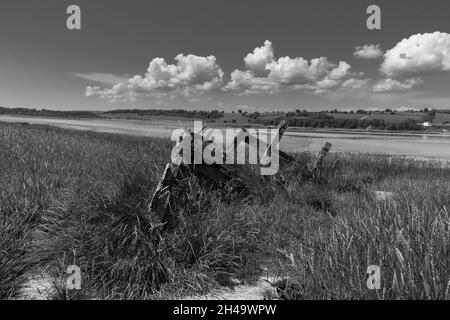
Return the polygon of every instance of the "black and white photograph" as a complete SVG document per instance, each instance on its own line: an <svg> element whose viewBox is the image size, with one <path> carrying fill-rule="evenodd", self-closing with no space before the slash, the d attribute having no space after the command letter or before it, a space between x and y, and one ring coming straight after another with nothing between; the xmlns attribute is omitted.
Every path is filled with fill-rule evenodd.
<svg viewBox="0 0 450 320"><path fill-rule="evenodd" d="M2 0L0 4L0 300L141 300L169 303L165 314L195 318L280 315L282 307L299 300L450 300L450 2L446 0L239 0L41 0Z"/></svg>

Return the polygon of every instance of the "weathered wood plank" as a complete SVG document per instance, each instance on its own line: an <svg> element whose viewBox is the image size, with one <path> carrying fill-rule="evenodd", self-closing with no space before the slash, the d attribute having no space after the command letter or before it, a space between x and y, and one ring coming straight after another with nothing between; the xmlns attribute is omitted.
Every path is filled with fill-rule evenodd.
<svg viewBox="0 0 450 320"><path fill-rule="evenodd" d="M314 172L318 170L322 169L323 161L323 160L330 150L332 145L328 142L326 142L322 148L317 159L314 164L311 171Z"/></svg>

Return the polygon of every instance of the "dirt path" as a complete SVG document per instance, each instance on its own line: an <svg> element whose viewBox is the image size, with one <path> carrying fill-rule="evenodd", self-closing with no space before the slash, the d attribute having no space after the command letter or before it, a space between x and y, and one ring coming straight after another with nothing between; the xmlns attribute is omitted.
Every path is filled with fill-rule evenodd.
<svg viewBox="0 0 450 320"><path fill-rule="evenodd" d="M21 300L48 300L50 296L53 289L53 284L50 276L43 274L41 275L33 275L29 276L29 280L25 284L20 292L18 299Z"/></svg>
<svg viewBox="0 0 450 320"><path fill-rule="evenodd" d="M251 285L238 285L232 289L228 288L224 288L215 290L205 295L199 296L190 296L183 298L186 300L261 300L264 298L264 294L268 292L275 293L274 289L267 281L272 283L276 281L276 279L272 277L266 278L260 278L255 284Z"/></svg>

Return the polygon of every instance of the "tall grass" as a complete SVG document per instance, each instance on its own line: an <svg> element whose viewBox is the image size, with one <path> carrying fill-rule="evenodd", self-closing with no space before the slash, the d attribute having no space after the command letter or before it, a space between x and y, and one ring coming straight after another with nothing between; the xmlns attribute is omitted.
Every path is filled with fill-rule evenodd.
<svg viewBox="0 0 450 320"><path fill-rule="evenodd" d="M331 154L325 161L325 168L318 179L310 179L304 170L314 159L310 153L296 154L297 162L280 173L286 182L284 191L270 183L262 187L256 197L242 199L229 186L219 190L211 190L193 177L183 180L177 188L174 207L180 226L175 233L168 234L148 211L151 195L170 156L171 144L167 139L160 139L74 131L41 126L0 124L0 298L16 296L28 276L44 271L53 277L57 290L54 298L109 298L120 299L173 298L204 293L216 286L232 285L231 277L250 282L265 269L294 285L295 292L283 298L324 299L444 299L449 297L450 191L450 170L436 163L374 155ZM65 270L71 264L77 264L82 270L82 291L75 294L64 289ZM369 290L366 286L368 265L378 265L381 269L381 290ZM382 201L376 200L371 190L393 191L393 198Z"/></svg>

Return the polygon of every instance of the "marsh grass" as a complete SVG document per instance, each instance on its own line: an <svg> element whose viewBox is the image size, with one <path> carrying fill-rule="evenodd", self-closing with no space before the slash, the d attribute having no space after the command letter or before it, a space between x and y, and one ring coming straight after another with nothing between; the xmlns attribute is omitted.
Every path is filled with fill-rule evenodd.
<svg viewBox="0 0 450 320"><path fill-rule="evenodd" d="M175 189L174 211L181 226L169 235L148 211L150 199L170 154L170 140L67 130L41 126L1 123L0 131L0 298L15 297L33 270L43 270L52 276L55 289L51 297L57 299L153 299L174 298L205 293L217 286L232 286L231 277L247 282L257 279L263 268L285 280L289 290L279 294L286 299L449 299L450 189L450 170L438 163L364 154L330 154L319 177L308 177L305 168L313 162L315 156L307 152L294 155L297 161L280 173L285 183L284 192L272 181L262 185L254 197L241 197L230 185L214 191L193 177L186 177ZM77 264L82 270L82 290L73 292L65 287L66 269L71 264ZM366 289L367 266L380 265L382 273L382 287L379 291ZM371 190L393 191L394 199L377 202Z"/></svg>

